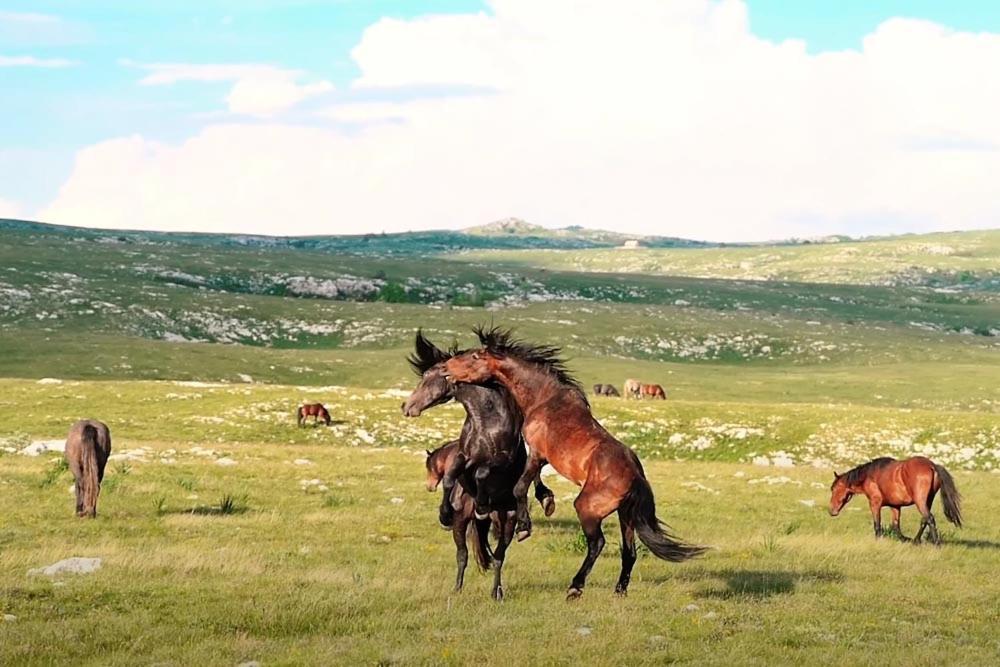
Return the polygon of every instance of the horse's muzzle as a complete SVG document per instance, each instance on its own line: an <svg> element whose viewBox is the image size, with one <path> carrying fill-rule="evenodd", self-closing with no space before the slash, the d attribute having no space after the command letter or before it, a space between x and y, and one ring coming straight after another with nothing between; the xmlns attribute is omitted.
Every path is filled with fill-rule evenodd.
<svg viewBox="0 0 1000 667"><path fill-rule="evenodd" d="M404 402L401 406L402 411L405 417L417 417L421 414L421 410L415 406L408 405L408 402Z"/></svg>

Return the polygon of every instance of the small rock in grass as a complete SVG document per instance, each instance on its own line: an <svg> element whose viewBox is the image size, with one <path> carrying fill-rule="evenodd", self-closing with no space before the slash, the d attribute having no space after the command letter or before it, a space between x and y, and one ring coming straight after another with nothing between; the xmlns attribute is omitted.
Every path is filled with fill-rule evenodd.
<svg viewBox="0 0 1000 667"><path fill-rule="evenodd" d="M577 629L577 633L581 636L588 636L592 633L592 629L587 626L582 626Z"/></svg>
<svg viewBox="0 0 1000 667"><path fill-rule="evenodd" d="M313 465L313 461L306 459L299 458L301 459L295 459L294 462L295 465L305 466L306 465Z"/></svg>
<svg viewBox="0 0 1000 667"><path fill-rule="evenodd" d="M807 507L814 507L816 503L816 501L812 499L802 499L798 502Z"/></svg>
<svg viewBox="0 0 1000 667"><path fill-rule="evenodd" d="M17 620L17 616L10 614L4 614L2 619L6 622L12 622Z"/></svg>
<svg viewBox="0 0 1000 667"><path fill-rule="evenodd" d="M666 641L666 637L662 635L653 635L648 638L650 643L661 643Z"/></svg>
<svg viewBox="0 0 1000 667"><path fill-rule="evenodd" d="M261 663L258 661L247 661L238 664L237 667L261 667Z"/></svg>
<svg viewBox="0 0 1000 667"><path fill-rule="evenodd" d="M236 465L236 461L229 457L224 457L216 460L216 464L222 466L231 466Z"/></svg>
<svg viewBox="0 0 1000 667"><path fill-rule="evenodd" d="M682 609L683 612L690 613L699 610L699 606L696 604L692 603L687 605Z"/></svg>
<svg viewBox="0 0 1000 667"><path fill-rule="evenodd" d="M400 497L394 497L389 500L393 504L399 505L404 503L404 499Z"/></svg>
<svg viewBox="0 0 1000 667"><path fill-rule="evenodd" d="M43 575L46 576L57 576L61 574L89 574L101 568L101 558L95 558L71 557L71 558L62 560L47 567L31 569L27 572L29 576Z"/></svg>
<svg viewBox="0 0 1000 667"><path fill-rule="evenodd" d="M703 615L702 618L705 619L711 620L712 619L717 618L718 614L717 613L713 611L709 611L709 612Z"/></svg>

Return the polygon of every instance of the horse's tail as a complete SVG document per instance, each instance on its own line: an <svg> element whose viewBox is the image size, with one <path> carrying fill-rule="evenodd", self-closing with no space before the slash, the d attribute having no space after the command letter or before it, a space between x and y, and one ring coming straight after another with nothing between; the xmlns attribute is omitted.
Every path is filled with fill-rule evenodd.
<svg viewBox="0 0 1000 667"><path fill-rule="evenodd" d="M933 464L941 483L941 492L944 508L944 512L947 519L953 524L958 527L962 527L961 506L961 496L950 473L942 466L938 464Z"/></svg>
<svg viewBox="0 0 1000 667"><path fill-rule="evenodd" d="M467 536L467 541L471 540L476 563L480 570L485 572L490 568L492 559L492 553L487 538L489 532L485 531L481 534L474 519L468 523L466 534Z"/></svg>
<svg viewBox="0 0 1000 667"><path fill-rule="evenodd" d="M81 458L80 462L81 472L80 478L77 480L78 492L82 500L82 515L96 516L96 507L100 486L97 461L98 433L94 426L87 424L83 428L81 436Z"/></svg>
<svg viewBox="0 0 1000 667"><path fill-rule="evenodd" d="M666 526L656 516L653 492L647 480L642 475L636 475L628 492L619 506L622 520L632 524L641 541L659 558L673 562L681 562L700 555L706 551L707 547L692 545L683 542L670 534Z"/></svg>

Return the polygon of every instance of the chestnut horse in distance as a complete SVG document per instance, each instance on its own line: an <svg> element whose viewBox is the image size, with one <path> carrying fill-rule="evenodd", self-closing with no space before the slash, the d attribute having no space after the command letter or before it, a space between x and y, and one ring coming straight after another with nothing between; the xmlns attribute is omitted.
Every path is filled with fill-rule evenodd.
<svg viewBox="0 0 1000 667"><path fill-rule="evenodd" d="M300 427L304 425L307 417L313 417L313 423L316 424L321 418L327 426L331 425L332 421L331 417L327 409L321 403L305 404L298 408L297 413L297 423Z"/></svg>
<svg viewBox="0 0 1000 667"><path fill-rule="evenodd" d="M666 400L666 396L665 391L661 385L657 384L641 384L640 389L640 394L641 398L646 398L647 396L653 399L657 399Z"/></svg>
<svg viewBox="0 0 1000 667"><path fill-rule="evenodd" d="M622 534L621 569L615 591L619 595L626 595L637 553L635 535L659 558L675 562L683 561L703 553L705 548L684 543L668 533L656 514L653 492L638 458L633 451L616 439L594 418L582 387L568 372L555 347L531 345L514 338L511 331L495 328L476 329L482 348L461 353L443 362L444 374L454 383L499 383L510 391L524 415L522 431L530 451L527 465L514 490L518 503L519 539L531 533L527 509L527 490L542 461L547 461L556 471L583 488L573 503L588 543L587 555L569 587L566 599L580 598L588 575L605 544L601 523L613 512L617 511Z"/></svg>
<svg viewBox="0 0 1000 667"><path fill-rule="evenodd" d="M928 529L929 537L935 544L940 544L940 538L931 509L937 492L941 492L945 516L954 525L962 527L961 497L951 476L945 468L924 457L919 456L899 461L889 457L878 458L856 467L843 474L834 473L829 511L832 516L837 516L854 495L863 493L868 497L876 537L882 537L881 511L884 506L890 507L892 514L892 528L902 537L900 529L900 512L902 507L915 504L922 518L919 530L913 541L920 542L925 529Z"/></svg>

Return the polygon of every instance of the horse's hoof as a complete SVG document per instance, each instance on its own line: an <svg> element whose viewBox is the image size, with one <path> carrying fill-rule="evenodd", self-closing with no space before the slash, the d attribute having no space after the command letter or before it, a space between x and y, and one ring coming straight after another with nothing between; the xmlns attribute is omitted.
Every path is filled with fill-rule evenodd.
<svg viewBox="0 0 1000 667"><path fill-rule="evenodd" d="M492 596L495 601L500 602L504 601L504 592L502 587L498 587L498 588L494 590Z"/></svg>
<svg viewBox="0 0 1000 667"><path fill-rule="evenodd" d="M489 514L488 512L486 513L480 513L479 511L475 511L475 518L478 520L484 520L488 518Z"/></svg>
<svg viewBox="0 0 1000 667"><path fill-rule="evenodd" d="M582 596L583 590L574 587L570 587L567 593L566 600L569 601L573 601L578 599Z"/></svg>
<svg viewBox="0 0 1000 667"><path fill-rule="evenodd" d="M542 506L546 517L550 517L554 513L555 509L555 501L553 496L546 496L542 501Z"/></svg>
<svg viewBox="0 0 1000 667"><path fill-rule="evenodd" d="M617 587L616 587L615 591L615 595L622 598L627 597L627 588Z"/></svg>
<svg viewBox="0 0 1000 667"><path fill-rule="evenodd" d="M516 538L518 542L522 542L527 539L531 536L531 529L525 530L520 530L516 532Z"/></svg>

